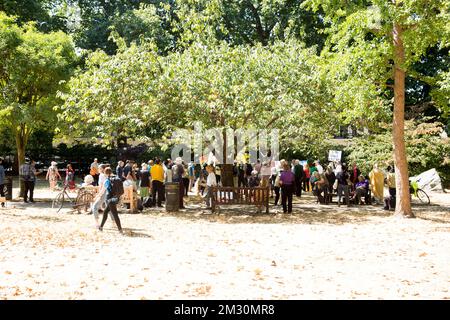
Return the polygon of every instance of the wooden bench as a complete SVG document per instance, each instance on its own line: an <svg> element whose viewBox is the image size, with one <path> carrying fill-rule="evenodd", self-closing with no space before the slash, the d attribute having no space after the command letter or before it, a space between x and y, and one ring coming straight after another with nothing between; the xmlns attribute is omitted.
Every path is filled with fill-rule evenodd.
<svg viewBox="0 0 450 320"><path fill-rule="evenodd" d="M212 212L215 212L216 206L233 205L254 205L259 207L264 206L266 209L266 213L269 213L269 205L270 187L257 187L253 188L247 187L213 187Z"/></svg>
<svg viewBox="0 0 450 320"><path fill-rule="evenodd" d="M137 194L134 190L132 186L128 186L130 187L124 187L124 193L121 197L120 202L122 204L129 204L130 206L130 210L132 213L136 213L137 211L137 207L138 199Z"/></svg>

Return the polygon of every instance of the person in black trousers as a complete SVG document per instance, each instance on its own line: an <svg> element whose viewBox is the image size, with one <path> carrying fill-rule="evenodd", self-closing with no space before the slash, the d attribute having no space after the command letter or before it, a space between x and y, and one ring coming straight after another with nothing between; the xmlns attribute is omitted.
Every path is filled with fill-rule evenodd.
<svg viewBox="0 0 450 320"><path fill-rule="evenodd" d="M285 163L283 167L283 170L280 175L280 181L282 196L282 204L284 213L289 212L287 213L292 213L292 203L293 195L295 188L295 177L294 173L290 169L289 164Z"/></svg>
<svg viewBox="0 0 450 320"><path fill-rule="evenodd" d="M156 159L154 164L151 169L150 172L152 180L151 182L152 184L152 196L153 206L157 205L158 207L162 207L162 201L164 201L164 187L163 183L164 179L164 171L161 165L161 161L160 159ZM157 199L159 200L156 200L156 194L157 195Z"/></svg>
<svg viewBox="0 0 450 320"><path fill-rule="evenodd" d="M26 158L24 163L20 168L19 173L22 180L23 178L24 184L24 203L32 202L33 204L34 200L33 196L35 183L36 175L36 171L34 165L34 161L32 161L28 158ZM28 195L29 193L29 197L28 199Z"/></svg>
<svg viewBox="0 0 450 320"><path fill-rule="evenodd" d="M275 198L274 205L277 206L280 198L280 188L281 190L280 183L280 173L277 172L274 179L274 186Z"/></svg>
<svg viewBox="0 0 450 320"><path fill-rule="evenodd" d="M107 206L103 213L103 216L101 224L98 229L103 232L103 227L108 217L108 213L111 212L120 233L123 234L123 232L118 214L117 208L117 204L119 200L117 196L113 194L113 189L112 184L110 178L112 171L109 167L105 169L105 174L107 177L104 187L105 187L103 191L107 193L106 198L106 202Z"/></svg>
<svg viewBox="0 0 450 320"><path fill-rule="evenodd" d="M301 197L302 191L302 184L304 172L303 170L303 166L301 165L299 160L295 160L294 165L295 185L295 192L297 197Z"/></svg>
<svg viewBox="0 0 450 320"><path fill-rule="evenodd" d="M158 207L162 207L162 203L164 192L164 186L162 182L157 180L153 180L152 183L152 198L154 207L156 204Z"/></svg>

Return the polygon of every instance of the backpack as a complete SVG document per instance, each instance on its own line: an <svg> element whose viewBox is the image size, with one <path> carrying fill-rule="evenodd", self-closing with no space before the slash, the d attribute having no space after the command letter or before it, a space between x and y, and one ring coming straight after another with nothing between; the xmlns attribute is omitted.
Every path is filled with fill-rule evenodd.
<svg viewBox="0 0 450 320"><path fill-rule="evenodd" d="M119 197L124 194L124 189L122 180L118 177L113 177L115 178L110 178L110 180L112 187L112 193L114 197Z"/></svg>
<svg viewBox="0 0 450 320"><path fill-rule="evenodd" d="M153 206L153 202L151 197L145 197L143 200L143 206L149 208L147 207L151 207Z"/></svg>

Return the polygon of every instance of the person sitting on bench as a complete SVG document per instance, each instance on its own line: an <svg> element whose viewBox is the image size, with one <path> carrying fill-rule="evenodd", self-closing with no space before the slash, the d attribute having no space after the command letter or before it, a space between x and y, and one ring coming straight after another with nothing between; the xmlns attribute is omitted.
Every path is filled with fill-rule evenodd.
<svg viewBox="0 0 450 320"><path fill-rule="evenodd" d="M317 196L318 200L320 204L326 204L328 203L327 198L328 200L328 187L329 183L324 174L318 174L320 173L316 171L314 172L315 180L313 190L314 195Z"/></svg>
<svg viewBox="0 0 450 320"><path fill-rule="evenodd" d="M369 187L368 185L368 181L364 178L363 174L358 177L358 181L355 185L355 191L354 198L351 200L355 200L355 204L362 204L362 198L364 198L366 202L367 200L367 196Z"/></svg>

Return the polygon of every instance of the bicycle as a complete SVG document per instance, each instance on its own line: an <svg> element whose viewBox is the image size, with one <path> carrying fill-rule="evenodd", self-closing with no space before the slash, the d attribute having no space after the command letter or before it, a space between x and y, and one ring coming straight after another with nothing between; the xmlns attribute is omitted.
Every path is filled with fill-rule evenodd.
<svg viewBox="0 0 450 320"><path fill-rule="evenodd" d="M411 199L413 195L414 196L418 199L421 204L424 204L429 205L430 203L430 199L426 192L422 189L420 189L418 183L415 181L411 181L410 184L410 189Z"/></svg>
<svg viewBox="0 0 450 320"><path fill-rule="evenodd" d="M74 203L74 199L71 197L67 191L69 189L69 185L68 184L64 184L63 188L54 199L52 203L52 209L58 208L57 213L62 209L64 205L65 200L66 196L67 198L72 205Z"/></svg>

